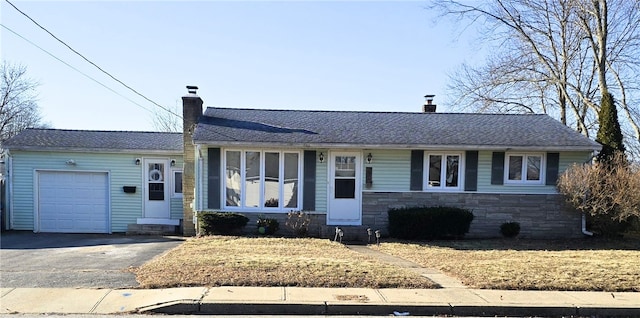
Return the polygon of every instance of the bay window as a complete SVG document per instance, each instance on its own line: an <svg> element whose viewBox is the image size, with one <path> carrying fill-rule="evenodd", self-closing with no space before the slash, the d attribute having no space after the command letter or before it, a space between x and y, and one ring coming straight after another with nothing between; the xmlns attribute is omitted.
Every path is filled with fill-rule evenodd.
<svg viewBox="0 0 640 318"><path fill-rule="evenodd" d="M299 152L271 150L226 150L224 154L225 180L225 206L229 208L238 208L279 211L297 209L300 195L299 186L301 161L301 156Z"/></svg>

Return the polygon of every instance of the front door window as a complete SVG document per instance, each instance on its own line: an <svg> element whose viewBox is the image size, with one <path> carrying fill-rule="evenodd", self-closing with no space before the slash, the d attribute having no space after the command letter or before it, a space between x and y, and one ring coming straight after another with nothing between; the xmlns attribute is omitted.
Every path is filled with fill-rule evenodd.
<svg viewBox="0 0 640 318"><path fill-rule="evenodd" d="M164 200L165 187L164 172L165 167L163 163L148 163L148 199L151 201L160 201Z"/></svg>
<svg viewBox="0 0 640 318"><path fill-rule="evenodd" d="M334 190L336 199L351 199L355 198L356 184L356 156L335 156L335 174L334 179L335 185Z"/></svg>

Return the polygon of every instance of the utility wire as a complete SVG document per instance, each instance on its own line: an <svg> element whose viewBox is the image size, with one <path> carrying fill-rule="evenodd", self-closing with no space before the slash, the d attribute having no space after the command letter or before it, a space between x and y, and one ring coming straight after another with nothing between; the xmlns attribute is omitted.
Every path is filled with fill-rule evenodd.
<svg viewBox="0 0 640 318"><path fill-rule="evenodd" d="M164 110L177 117L182 119L182 116L177 114L169 109L157 103L139 92L106 71L90 60L53 34L48 30L41 25L28 15L15 6L15 5L8 0L4 0L8 3L15 9L35 24L40 28L66 47L79 56L87 62L95 67L102 72L131 91L158 107Z"/></svg>
<svg viewBox="0 0 640 318"><path fill-rule="evenodd" d="M8 27L1 23L0 22L0 26L1 26L30 44L36 47L55 59L59 61L67 66L91 80L110 91L119 96L138 106L143 109L153 114L154 112L150 109L125 96L111 88L102 83L94 78L83 72L49 52L43 48L26 38Z"/></svg>

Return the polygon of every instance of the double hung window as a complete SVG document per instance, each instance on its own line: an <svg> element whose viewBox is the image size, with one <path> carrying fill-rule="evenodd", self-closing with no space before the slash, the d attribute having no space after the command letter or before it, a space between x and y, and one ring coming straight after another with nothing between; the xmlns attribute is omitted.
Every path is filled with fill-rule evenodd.
<svg viewBox="0 0 640 318"><path fill-rule="evenodd" d="M505 166L505 183L518 184L542 184L542 176L543 170L542 170L544 158L543 154L508 154Z"/></svg>
<svg viewBox="0 0 640 318"><path fill-rule="evenodd" d="M272 210L284 210L299 209L299 188L301 157L299 152L271 150L227 150L224 157L225 163L225 206L229 208L240 208Z"/></svg>
<svg viewBox="0 0 640 318"><path fill-rule="evenodd" d="M459 153L425 153L426 189L429 190L460 190L462 185L461 178L461 165L462 155Z"/></svg>

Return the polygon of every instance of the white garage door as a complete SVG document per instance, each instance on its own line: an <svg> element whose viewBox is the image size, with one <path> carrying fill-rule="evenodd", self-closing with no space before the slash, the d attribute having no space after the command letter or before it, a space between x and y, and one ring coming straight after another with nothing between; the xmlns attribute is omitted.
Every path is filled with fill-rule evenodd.
<svg viewBox="0 0 640 318"><path fill-rule="evenodd" d="M109 233L108 182L107 173L95 172L73 172L51 171L39 171L38 176L38 208L39 232L84 233Z"/></svg>

